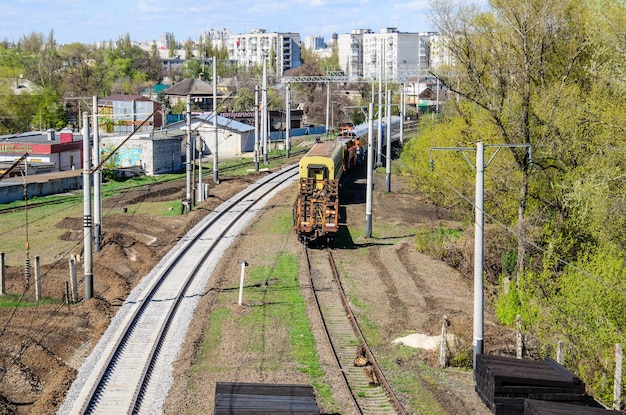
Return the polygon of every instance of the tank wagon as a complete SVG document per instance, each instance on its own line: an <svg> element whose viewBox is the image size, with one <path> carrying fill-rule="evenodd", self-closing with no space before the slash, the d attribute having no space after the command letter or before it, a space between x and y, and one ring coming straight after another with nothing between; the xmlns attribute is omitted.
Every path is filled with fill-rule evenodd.
<svg viewBox="0 0 626 415"><path fill-rule="evenodd" d="M297 195L293 210L294 228L300 240L304 243L310 245L321 245L328 244L334 237L338 231L339 219L339 182L343 172L357 165L357 155L359 151L359 143L351 139L340 139L333 141L317 142L299 162L299 178Z"/></svg>

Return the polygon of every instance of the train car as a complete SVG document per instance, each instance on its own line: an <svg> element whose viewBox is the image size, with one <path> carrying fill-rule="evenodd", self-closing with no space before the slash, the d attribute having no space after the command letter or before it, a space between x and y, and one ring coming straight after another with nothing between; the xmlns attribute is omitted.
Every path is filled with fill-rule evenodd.
<svg viewBox="0 0 626 415"><path fill-rule="evenodd" d="M359 139L363 142L368 142L369 123L366 122L355 126L350 129L350 134L354 140ZM396 144L400 139L400 125L402 121L400 116L391 116L391 143ZM383 119L381 130L382 132L382 139L381 143L382 147L386 147L387 122L386 118ZM372 145L375 150L377 147L377 142L378 120L373 120L373 130L374 136L372 141Z"/></svg>
<svg viewBox="0 0 626 415"><path fill-rule="evenodd" d="M300 161L299 166L299 174L298 191L293 211L294 228L300 240L307 245L319 245L328 244L334 237L338 231L339 211L339 181L343 173L357 164L357 157L358 145L353 139L339 139L339 140L316 143Z"/></svg>

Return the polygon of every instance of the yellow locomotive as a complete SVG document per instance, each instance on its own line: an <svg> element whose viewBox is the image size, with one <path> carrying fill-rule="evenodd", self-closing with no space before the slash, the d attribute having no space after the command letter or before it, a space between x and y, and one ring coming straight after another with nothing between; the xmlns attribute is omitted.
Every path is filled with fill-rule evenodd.
<svg viewBox="0 0 626 415"><path fill-rule="evenodd" d="M299 162L299 174L298 191L293 211L294 223L294 228L300 240L305 244L316 245L328 244L337 233L339 224L339 181L343 172L356 165L359 148L359 142L352 139L340 139L333 141L317 142Z"/></svg>

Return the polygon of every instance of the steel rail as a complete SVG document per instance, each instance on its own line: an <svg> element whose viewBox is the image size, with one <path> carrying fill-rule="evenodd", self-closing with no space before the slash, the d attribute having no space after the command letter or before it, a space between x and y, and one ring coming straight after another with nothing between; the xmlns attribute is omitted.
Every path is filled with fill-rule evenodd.
<svg viewBox="0 0 626 415"><path fill-rule="evenodd" d="M349 305L343 286L341 282L331 250L327 249L329 263L333 273L333 277L338 286L341 299L352 326L364 349L366 356L377 376L395 410L399 414L406 415L406 413L377 363L375 358L371 350L368 345L366 340L361 331L357 320Z"/></svg>
<svg viewBox="0 0 626 415"><path fill-rule="evenodd" d="M338 356L338 353L331 339L328 327L324 318L320 302L316 292L313 276L313 272L308 247L305 247L305 254L309 270L309 279L318 316L324 328L325 338L332 351L333 356L335 363L339 369L339 371L343 380L343 385L349 393L352 403L358 414L363 415L363 412L357 400L351 387L345 371L343 368Z"/></svg>
<svg viewBox="0 0 626 415"><path fill-rule="evenodd" d="M178 263L181 257L191 249L195 242L201 238L212 225L216 223L219 218L230 212L253 193L259 190L265 185L284 175L288 178L295 176L294 170L297 174L297 165L293 165L276 173L267 176L257 182L228 201L232 202L222 210L216 212L214 216L207 221L195 236L185 242L180 252L166 264L139 302L140 304L132 313L130 318L124 326L122 332L105 361L103 367L90 390L87 398L82 405L80 412L84 414L89 413L97 403L101 386L106 384L109 371L114 368L119 355L151 301L161 286ZM283 183L279 182L274 184L233 219L231 225L227 226L215 239L214 243L195 264L167 313L164 323L159 330L157 338L151 348L148 359L142 368L140 379L133 392L131 408L128 408L128 413L134 413L141 402L141 395L152 368L152 364L158 355L158 351L177 309L187 290L207 256L212 252L218 241L227 232L230 227L265 195Z"/></svg>

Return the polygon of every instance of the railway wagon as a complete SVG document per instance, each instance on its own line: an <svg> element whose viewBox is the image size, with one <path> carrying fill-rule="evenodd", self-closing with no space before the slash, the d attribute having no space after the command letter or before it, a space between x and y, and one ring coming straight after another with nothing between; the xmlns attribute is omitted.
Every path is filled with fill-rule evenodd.
<svg viewBox="0 0 626 415"><path fill-rule="evenodd" d="M359 139L363 142L367 142L369 139L368 135L369 129L369 122L365 122L351 128L349 134L354 139ZM403 119L399 116L391 116L391 143L396 144L400 139L400 125ZM388 131L387 120L383 119L381 130L382 136L381 146L386 147L386 135ZM375 150L377 147L377 142L378 120L373 120L373 130L374 136L372 140L372 145Z"/></svg>
<svg viewBox="0 0 626 415"><path fill-rule="evenodd" d="M310 245L319 245L328 244L334 237L338 230L339 212L339 181L343 172L349 169L357 164L358 145L351 139L330 141L316 143L300 161L299 166L299 178L297 195L293 210L294 228L300 240L304 243Z"/></svg>

